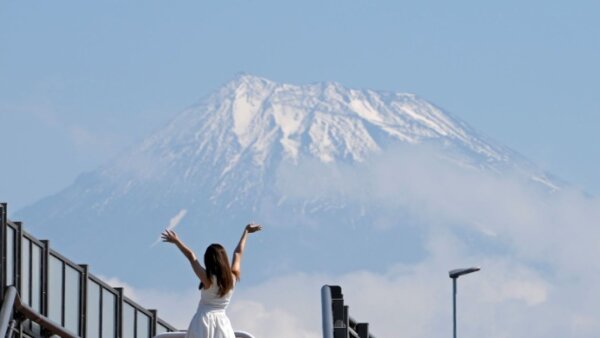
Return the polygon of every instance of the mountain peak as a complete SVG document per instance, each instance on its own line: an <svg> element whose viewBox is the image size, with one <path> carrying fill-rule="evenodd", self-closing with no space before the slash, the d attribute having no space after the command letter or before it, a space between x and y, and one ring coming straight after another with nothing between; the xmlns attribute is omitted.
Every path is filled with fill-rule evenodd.
<svg viewBox="0 0 600 338"><path fill-rule="evenodd" d="M252 74L247 73L243 72L239 72L224 86L226 87L233 88L237 88L241 86L252 86L261 85L274 84L274 82L266 78Z"/></svg>

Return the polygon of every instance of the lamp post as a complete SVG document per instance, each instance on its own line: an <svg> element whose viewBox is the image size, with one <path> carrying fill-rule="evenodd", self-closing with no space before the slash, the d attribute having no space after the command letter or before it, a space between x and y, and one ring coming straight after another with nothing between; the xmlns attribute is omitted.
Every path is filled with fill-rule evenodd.
<svg viewBox="0 0 600 338"><path fill-rule="evenodd" d="M456 304L457 284L457 280L460 276L479 271L481 269L478 267L472 267L470 268L456 269L449 271L449 276L453 282L453 338L457 338L457 334L456 313Z"/></svg>

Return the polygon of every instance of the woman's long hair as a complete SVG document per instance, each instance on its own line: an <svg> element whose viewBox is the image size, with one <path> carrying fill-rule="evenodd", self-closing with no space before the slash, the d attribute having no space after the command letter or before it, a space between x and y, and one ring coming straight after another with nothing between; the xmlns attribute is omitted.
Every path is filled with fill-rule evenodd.
<svg viewBox="0 0 600 338"><path fill-rule="evenodd" d="M212 281L212 276L216 276L216 281L219 288L219 296L222 297L233 288L234 281L228 257L226 252L223 246L215 243L207 247L204 256L204 262L208 279Z"/></svg>

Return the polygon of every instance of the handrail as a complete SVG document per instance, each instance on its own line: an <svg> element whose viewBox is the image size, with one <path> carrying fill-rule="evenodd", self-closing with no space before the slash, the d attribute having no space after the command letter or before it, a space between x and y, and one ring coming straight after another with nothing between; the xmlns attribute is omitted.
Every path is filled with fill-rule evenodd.
<svg viewBox="0 0 600 338"><path fill-rule="evenodd" d="M57 335L63 338L79 338L79 336L64 328L60 325L49 319L22 302L15 286L9 286L6 291L0 314L0 331L1 337L5 337L8 329L8 323L10 320L12 312L11 310L18 312L27 318L35 322L52 334Z"/></svg>
<svg viewBox="0 0 600 338"><path fill-rule="evenodd" d="M322 318L323 338L334 338L333 316L332 303L331 291L329 285L324 285L321 289Z"/></svg>
<svg viewBox="0 0 600 338"><path fill-rule="evenodd" d="M235 331L235 333L234 333L236 338L254 338L254 336L247 332L243 331Z"/></svg>
<svg viewBox="0 0 600 338"><path fill-rule="evenodd" d="M153 338L184 338L186 334L186 331L178 331L176 332L168 332L155 335ZM236 338L255 338L254 336L247 332L243 331L235 331L234 334Z"/></svg>
<svg viewBox="0 0 600 338"><path fill-rule="evenodd" d="M6 334L9 327L9 323L11 318L12 310L15 303L15 299L17 295L17 291L14 286L8 288L5 293L3 300L2 306L0 310L0 337L6 337Z"/></svg>

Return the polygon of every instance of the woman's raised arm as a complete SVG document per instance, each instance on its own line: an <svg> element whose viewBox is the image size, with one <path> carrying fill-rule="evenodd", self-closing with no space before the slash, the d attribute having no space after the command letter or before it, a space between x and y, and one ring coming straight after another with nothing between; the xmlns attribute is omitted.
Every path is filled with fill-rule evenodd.
<svg viewBox="0 0 600 338"><path fill-rule="evenodd" d="M232 265L231 269L237 280L240 280L241 274L241 261L243 253L245 247L248 234L256 232L261 230L262 226L258 224L248 224L245 228L238 244L234 251L232 261Z"/></svg>
<svg viewBox="0 0 600 338"><path fill-rule="evenodd" d="M194 252L188 247L185 244L177 235L174 231L170 230L165 230L161 235L163 241L166 242L175 244L177 247L188 260L190 263L195 273L204 285L210 285L210 281L209 281L205 270L198 261L198 260Z"/></svg>

